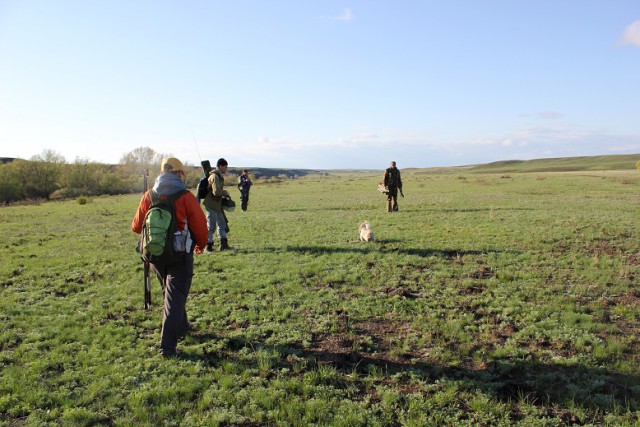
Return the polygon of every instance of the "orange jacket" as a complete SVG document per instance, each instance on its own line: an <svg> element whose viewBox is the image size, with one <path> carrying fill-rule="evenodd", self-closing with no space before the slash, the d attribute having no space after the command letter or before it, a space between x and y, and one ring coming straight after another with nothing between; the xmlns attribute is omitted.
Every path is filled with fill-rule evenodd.
<svg viewBox="0 0 640 427"><path fill-rule="evenodd" d="M208 240L208 232L207 221L200 205L195 197L191 192L187 191L175 201L174 205L177 229L183 231L187 222L193 240L196 242L196 252L200 252L206 247ZM138 208L131 225L132 230L139 235L142 232L145 216L151 204L151 199L147 190L141 198Z"/></svg>

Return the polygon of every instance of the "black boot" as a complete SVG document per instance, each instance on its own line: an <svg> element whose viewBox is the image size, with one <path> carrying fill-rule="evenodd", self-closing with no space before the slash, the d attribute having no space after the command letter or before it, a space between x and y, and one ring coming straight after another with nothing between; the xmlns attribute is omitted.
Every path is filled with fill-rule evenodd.
<svg viewBox="0 0 640 427"><path fill-rule="evenodd" d="M214 252L213 242L209 242L206 247L205 251L210 253L213 252Z"/></svg>
<svg viewBox="0 0 640 427"><path fill-rule="evenodd" d="M221 241L219 249L220 251L232 249L228 244L228 239L226 238L221 238Z"/></svg>

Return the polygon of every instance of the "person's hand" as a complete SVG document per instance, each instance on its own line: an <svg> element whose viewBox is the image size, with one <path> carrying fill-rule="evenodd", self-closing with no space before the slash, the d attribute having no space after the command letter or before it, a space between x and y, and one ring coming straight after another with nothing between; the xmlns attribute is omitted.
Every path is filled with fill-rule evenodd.
<svg viewBox="0 0 640 427"><path fill-rule="evenodd" d="M195 246L194 251L195 254L199 255L203 253L203 249L198 246Z"/></svg>

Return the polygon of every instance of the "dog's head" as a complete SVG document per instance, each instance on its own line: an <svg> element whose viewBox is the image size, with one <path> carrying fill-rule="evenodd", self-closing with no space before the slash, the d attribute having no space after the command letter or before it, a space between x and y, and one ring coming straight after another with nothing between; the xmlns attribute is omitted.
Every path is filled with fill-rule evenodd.
<svg viewBox="0 0 640 427"><path fill-rule="evenodd" d="M366 230L370 229L370 225L369 225L368 221L365 221L360 225L359 230Z"/></svg>

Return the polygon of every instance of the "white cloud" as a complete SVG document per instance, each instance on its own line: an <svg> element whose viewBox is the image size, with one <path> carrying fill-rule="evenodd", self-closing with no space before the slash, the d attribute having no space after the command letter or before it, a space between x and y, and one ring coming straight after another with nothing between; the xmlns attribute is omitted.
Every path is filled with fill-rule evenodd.
<svg viewBox="0 0 640 427"><path fill-rule="evenodd" d="M500 145L504 147L523 147L528 144L527 143L523 141L517 141L516 139L510 138L505 138L507 139L503 139Z"/></svg>
<svg viewBox="0 0 640 427"><path fill-rule="evenodd" d="M640 20L637 20L628 26L625 30L623 36L621 40L622 44L640 46Z"/></svg>
<svg viewBox="0 0 640 427"><path fill-rule="evenodd" d="M636 153L640 152L640 144L636 144L630 143L632 144L621 145L609 147L608 150L609 152L618 153L622 152L627 153Z"/></svg>
<svg viewBox="0 0 640 427"><path fill-rule="evenodd" d="M538 117L544 119L552 119L550 120L558 119L563 116L562 115L562 114L555 112L550 111L548 112L542 112L538 114Z"/></svg>
<svg viewBox="0 0 640 427"><path fill-rule="evenodd" d="M513 139L509 138L503 140L501 144L501 145L505 147L509 147L514 145L514 143Z"/></svg>
<svg viewBox="0 0 640 427"><path fill-rule="evenodd" d="M348 22L352 22L354 18L354 17L350 8L345 8L341 14L333 18L334 20L339 21Z"/></svg>

